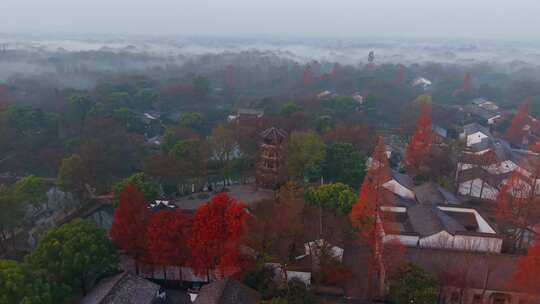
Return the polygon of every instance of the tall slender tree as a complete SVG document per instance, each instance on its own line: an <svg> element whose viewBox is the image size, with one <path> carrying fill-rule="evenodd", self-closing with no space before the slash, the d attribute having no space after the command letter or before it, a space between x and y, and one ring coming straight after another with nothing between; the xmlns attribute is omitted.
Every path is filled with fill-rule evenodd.
<svg viewBox="0 0 540 304"><path fill-rule="evenodd" d="M406 165L418 169L426 161L431 151L433 143L432 121L430 116L431 110L431 103L423 103L421 106L421 112L416 124L416 131L407 147L405 158Z"/></svg>
<svg viewBox="0 0 540 304"><path fill-rule="evenodd" d="M181 211L173 210L160 210L150 217L146 231L145 250L146 260L155 265L163 267L165 281L167 278L166 266L185 266L190 257L188 244L190 232L190 221L183 215Z"/></svg>
<svg viewBox="0 0 540 304"><path fill-rule="evenodd" d="M308 64L304 67L302 79L304 87L306 88L310 88L313 84L314 80L314 77L312 68L310 64Z"/></svg>
<svg viewBox="0 0 540 304"><path fill-rule="evenodd" d="M472 76L470 72L466 72L464 77L461 86L454 91L452 95L455 97L465 96L471 93L472 89L473 89L472 84Z"/></svg>
<svg viewBox="0 0 540 304"><path fill-rule="evenodd" d="M526 256L520 257L517 264L517 268L510 281L509 285L521 291L536 294L540 294L540 282L538 279L538 275L540 272L540 236L537 236L534 244L529 248Z"/></svg>
<svg viewBox="0 0 540 304"><path fill-rule="evenodd" d="M371 159L371 163L368 170L361 187L359 197L357 202L353 207L350 215L350 219L353 225L358 231L361 243L369 251L368 272L368 293L370 297L375 296L375 287L376 277L381 274L381 265L385 265L385 270L390 270L389 273L402 262L402 258L400 254L404 248L397 241L391 249L383 247L382 236L383 229L389 228L387 224L393 222L393 219L390 212L383 212L381 207L391 207L393 204L391 192L386 189L384 185L390 178L390 171L384 141L380 138Z"/></svg>
<svg viewBox="0 0 540 304"><path fill-rule="evenodd" d="M526 143L528 129L527 125L530 124L529 113L529 108L530 100L526 99L519 107L517 112L512 119L510 127L506 130L506 138L513 144L518 146L522 145Z"/></svg>
<svg viewBox="0 0 540 304"><path fill-rule="evenodd" d="M538 190L538 183L537 181L540 176L540 167L532 165L532 160L531 160L528 173L524 174L518 170L514 170L502 186L496 198L496 205L495 216L503 231L510 237L513 242L514 250L518 250L522 245L524 234L533 222L533 219L540 215L540 207L537 196Z"/></svg>
<svg viewBox="0 0 540 304"><path fill-rule="evenodd" d="M145 202L144 194L132 184L127 184L119 195L119 205L114 214L110 235L113 242L116 246L130 255L135 259L137 273L138 271L138 262L144 257L146 227L150 214Z"/></svg>
<svg viewBox="0 0 540 304"><path fill-rule="evenodd" d="M226 193L220 193L215 196L206 204L198 209L193 218L192 234L189 245L192 255L191 265L197 275L206 275L208 280L210 279L210 272L215 270L219 275L224 276L237 272L240 266L240 255L239 251L240 243L240 235L247 216L244 205L234 199L229 197Z"/></svg>

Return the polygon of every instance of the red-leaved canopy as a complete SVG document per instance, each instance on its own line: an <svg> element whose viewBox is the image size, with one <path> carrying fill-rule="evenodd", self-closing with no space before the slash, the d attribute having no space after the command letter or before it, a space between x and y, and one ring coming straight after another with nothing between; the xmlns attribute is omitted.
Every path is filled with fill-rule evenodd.
<svg viewBox="0 0 540 304"><path fill-rule="evenodd" d="M196 274L209 276L211 271L216 270L220 276L224 276L232 274L237 272L241 266L240 253L240 238L248 215L243 204L230 197L225 193L220 193L215 196L206 204L198 209L193 217L192 234L190 245L192 258L191 265Z"/></svg>

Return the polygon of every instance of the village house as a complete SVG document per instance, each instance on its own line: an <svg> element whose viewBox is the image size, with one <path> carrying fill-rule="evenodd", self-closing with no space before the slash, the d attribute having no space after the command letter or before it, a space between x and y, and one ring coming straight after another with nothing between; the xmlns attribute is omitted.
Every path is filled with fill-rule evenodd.
<svg viewBox="0 0 540 304"><path fill-rule="evenodd" d="M262 123L262 119L264 115L263 111L252 109L246 109L242 108L237 111L236 115L229 115L228 120L230 122L235 122L237 126L241 128L244 127L260 127Z"/></svg>
<svg viewBox="0 0 540 304"><path fill-rule="evenodd" d="M540 302L540 294L529 294L516 289L509 283L517 267L518 256L502 254L492 254L481 252L471 252L434 249L427 249L409 248L406 253L408 260L419 266L436 277L442 285L440 290L439 303L444 304L531 304Z"/></svg>
<svg viewBox="0 0 540 304"><path fill-rule="evenodd" d="M198 294L192 295L193 304L258 304L261 298L260 294L255 290L231 278L225 278L225 279L216 281L202 287Z"/></svg>
<svg viewBox="0 0 540 304"><path fill-rule="evenodd" d="M495 102L487 100L483 98L479 98L472 100L470 104L462 108L463 112L467 115L475 119L483 124L490 126L495 124L501 120L502 115L498 107Z"/></svg>
<svg viewBox="0 0 540 304"><path fill-rule="evenodd" d="M120 303L143 304L152 304L165 303L166 298L166 294L162 291L160 286L147 280L126 272L123 272L104 279L95 286L80 302L80 304L116 304Z"/></svg>
<svg viewBox="0 0 540 304"><path fill-rule="evenodd" d="M388 181L386 181L383 185L387 190L400 197L407 200L415 200L415 195L413 190L414 188L414 183L411 177L405 174L399 173L395 171L391 171L391 176Z"/></svg>
<svg viewBox="0 0 540 304"><path fill-rule="evenodd" d="M420 88L424 91L426 91L430 90L433 82L423 77L417 77L419 78L415 78L412 83L412 87L419 88Z"/></svg>
<svg viewBox="0 0 540 304"><path fill-rule="evenodd" d="M381 207L382 216L386 216L393 221L384 227L383 242L388 243L398 240L407 247L448 249L500 253L502 246L502 238L480 213L476 209L453 206L437 206L429 204L418 204L410 207Z"/></svg>
<svg viewBox="0 0 540 304"><path fill-rule="evenodd" d="M475 123L465 126L464 131L461 135L462 140L466 143L467 149L462 151L458 157L455 181L458 194L462 196L472 198L484 200L495 200L500 188L505 182L508 177L513 171L518 169L524 172L528 170L524 166L524 160L528 156L535 155L529 151L512 148L510 144L502 139L492 137L490 132L486 128Z"/></svg>

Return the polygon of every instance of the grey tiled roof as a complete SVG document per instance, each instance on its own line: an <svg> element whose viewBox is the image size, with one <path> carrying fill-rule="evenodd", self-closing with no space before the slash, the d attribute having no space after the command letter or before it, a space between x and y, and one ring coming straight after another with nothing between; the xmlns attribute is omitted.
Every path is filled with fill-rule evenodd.
<svg viewBox="0 0 540 304"><path fill-rule="evenodd" d="M85 298L83 298L80 303L83 304L149 304L153 303L160 288L160 286L147 280L138 277L134 275L124 272L102 280Z"/></svg>
<svg viewBox="0 0 540 304"><path fill-rule="evenodd" d="M201 290L194 303L195 304L255 304L259 303L260 297L259 293L256 291L231 278L226 278L226 279L214 282L204 286Z"/></svg>
<svg viewBox="0 0 540 304"><path fill-rule="evenodd" d="M395 171L392 170L391 173L392 178L396 180L399 184L410 190L412 190L414 187L414 182L411 177L405 174L399 173Z"/></svg>
<svg viewBox="0 0 540 304"><path fill-rule="evenodd" d="M419 203L424 204L430 204L434 205L449 204L456 205L461 203L453 194L436 184L432 182L428 182L414 188L414 192Z"/></svg>
<svg viewBox="0 0 540 304"><path fill-rule="evenodd" d="M423 237L432 235L442 231L446 231L453 234L458 231L466 231L465 227L435 206L423 204L418 204L407 209L407 213L409 217L410 224L416 233Z"/></svg>
<svg viewBox="0 0 540 304"><path fill-rule="evenodd" d="M287 137L287 132L284 130L275 127L271 127L267 129L260 133L260 137L262 138L265 143L272 144L279 144L283 142Z"/></svg>

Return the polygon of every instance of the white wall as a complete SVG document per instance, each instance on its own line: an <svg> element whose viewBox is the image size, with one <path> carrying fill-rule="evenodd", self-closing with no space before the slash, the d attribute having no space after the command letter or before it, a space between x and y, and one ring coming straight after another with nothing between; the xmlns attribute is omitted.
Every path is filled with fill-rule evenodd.
<svg viewBox="0 0 540 304"><path fill-rule="evenodd" d="M406 188L397 182L396 180L392 179L384 184L383 186L394 193L404 198L413 199L415 198L414 192Z"/></svg>
<svg viewBox="0 0 540 304"><path fill-rule="evenodd" d="M490 200L495 200L498 193L498 190L486 183L483 183L483 180L479 178L473 180L460 183L458 189L458 193L468 196L485 199Z"/></svg>
<svg viewBox="0 0 540 304"><path fill-rule="evenodd" d="M419 236L405 235L388 234L383 236L383 243L391 243L397 241L398 241L405 246L412 247L416 247L418 244L419 240Z"/></svg>
<svg viewBox="0 0 540 304"><path fill-rule="evenodd" d="M444 211L463 212L470 213L474 214L476 220L479 227L479 232L486 233L495 234L496 232L479 213L474 209L467 208L451 207L446 207L440 206L439 209Z"/></svg>
<svg viewBox="0 0 540 304"><path fill-rule="evenodd" d="M438 232L439 233L420 239L419 242L421 248L443 248L472 251L487 252L501 253L502 239L488 237L465 235L452 235L445 231Z"/></svg>
<svg viewBox="0 0 540 304"><path fill-rule="evenodd" d="M518 166L513 162L509 160L507 160L500 163L487 166L483 167L490 173L495 174L503 174L514 171Z"/></svg>

